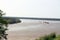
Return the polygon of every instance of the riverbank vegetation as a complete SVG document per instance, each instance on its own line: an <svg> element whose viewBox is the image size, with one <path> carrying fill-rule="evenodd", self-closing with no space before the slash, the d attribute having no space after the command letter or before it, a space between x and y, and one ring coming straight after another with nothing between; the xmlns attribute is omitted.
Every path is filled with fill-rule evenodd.
<svg viewBox="0 0 60 40"><path fill-rule="evenodd" d="M56 33L51 33L51 34L43 36L44 37L40 37L34 40L60 40L60 35L56 35Z"/></svg>
<svg viewBox="0 0 60 40"><path fill-rule="evenodd" d="M5 40L3 39L7 40L7 35L9 35L5 32L8 30L8 24L7 20L6 20L2 17L4 14L2 10L0 10L0 40Z"/></svg>

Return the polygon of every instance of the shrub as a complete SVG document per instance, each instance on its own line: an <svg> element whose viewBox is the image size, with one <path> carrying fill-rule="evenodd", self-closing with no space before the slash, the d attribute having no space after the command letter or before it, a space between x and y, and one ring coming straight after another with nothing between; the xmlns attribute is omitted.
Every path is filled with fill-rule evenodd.
<svg viewBox="0 0 60 40"><path fill-rule="evenodd" d="M49 34L51 35L46 35L42 37L41 37L38 39L35 40L54 40L55 37L56 39L56 34L54 33Z"/></svg>
<svg viewBox="0 0 60 40"><path fill-rule="evenodd" d="M60 40L60 35L59 35L53 40Z"/></svg>
<svg viewBox="0 0 60 40"><path fill-rule="evenodd" d="M52 33L48 36L51 38L56 38L56 34L54 33Z"/></svg>

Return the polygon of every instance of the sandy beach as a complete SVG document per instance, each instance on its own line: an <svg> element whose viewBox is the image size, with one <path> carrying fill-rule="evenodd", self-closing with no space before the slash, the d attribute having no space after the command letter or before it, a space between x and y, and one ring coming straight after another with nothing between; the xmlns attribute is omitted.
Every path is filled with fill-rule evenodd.
<svg viewBox="0 0 60 40"><path fill-rule="evenodd" d="M57 32L56 33L58 36L60 33L60 22L50 22L49 20L49 24L44 23L41 21L37 20L33 21L35 20L31 21L31 20L24 21L24 19L22 23L12 24L10 24L8 28L9 29L7 33L8 33L8 40L34 40L39 37L49 34L53 32Z"/></svg>

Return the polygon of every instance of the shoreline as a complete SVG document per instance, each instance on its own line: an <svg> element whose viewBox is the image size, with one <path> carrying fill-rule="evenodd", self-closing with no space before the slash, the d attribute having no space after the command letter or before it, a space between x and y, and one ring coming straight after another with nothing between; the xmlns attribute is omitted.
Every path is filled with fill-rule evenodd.
<svg viewBox="0 0 60 40"><path fill-rule="evenodd" d="M57 35L59 35L60 34L60 23L50 23L50 24L42 24L38 22L35 22L35 21L31 23L30 22L27 22L27 23L24 22L23 23L18 23L19 24L9 25L9 29L10 31L7 32L8 33L8 40L35 40L37 38L45 35L47 35L53 32L56 32ZM21 28L23 28L21 29ZM35 23L34 23L35 22ZM12 30L12 31L11 31Z"/></svg>

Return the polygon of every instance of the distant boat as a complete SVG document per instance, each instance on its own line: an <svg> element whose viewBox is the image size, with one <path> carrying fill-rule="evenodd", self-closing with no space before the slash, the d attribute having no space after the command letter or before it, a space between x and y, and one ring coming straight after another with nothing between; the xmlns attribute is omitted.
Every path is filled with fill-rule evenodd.
<svg viewBox="0 0 60 40"><path fill-rule="evenodd" d="M48 22L44 22L42 23L49 24L49 22Z"/></svg>

